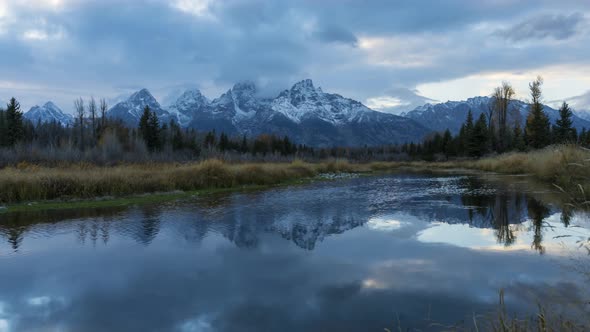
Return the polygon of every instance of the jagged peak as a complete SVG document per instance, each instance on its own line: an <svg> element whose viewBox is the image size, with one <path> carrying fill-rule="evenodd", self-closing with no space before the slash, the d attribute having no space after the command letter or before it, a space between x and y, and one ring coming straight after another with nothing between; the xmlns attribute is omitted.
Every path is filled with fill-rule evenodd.
<svg viewBox="0 0 590 332"><path fill-rule="evenodd" d="M183 92L179 98L178 97L179 101L181 99L191 98L208 100L207 99L204 95L203 95L199 89L195 88L191 89L189 89Z"/></svg>
<svg viewBox="0 0 590 332"><path fill-rule="evenodd" d="M253 93L257 91L256 85L253 81L247 80L243 81L241 81L236 83L232 88L231 90L235 92L242 91L248 91Z"/></svg>
<svg viewBox="0 0 590 332"><path fill-rule="evenodd" d="M291 90L315 90L315 88L312 80L310 79L304 79L294 84Z"/></svg>
<svg viewBox="0 0 590 332"><path fill-rule="evenodd" d="M47 101L43 106L43 107L48 108L54 108L59 109L59 108L56 104L51 101Z"/></svg>
<svg viewBox="0 0 590 332"><path fill-rule="evenodd" d="M155 99L148 89L146 88L142 88L142 89L134 93L130 96L128 100L132 101L133 100L143 100L147 98L149 99L153 99L155 102Z"/></svg>
<svg viewBox="0 0 590 332"><path fill-rule="evenodd" d="M43 106L36 105L32 106L29 110L29 112L33 111L42 110L53 110L57 111L61 113L64 113L56 104L51 101L47 101L47 102L42 105Z"/></svg>

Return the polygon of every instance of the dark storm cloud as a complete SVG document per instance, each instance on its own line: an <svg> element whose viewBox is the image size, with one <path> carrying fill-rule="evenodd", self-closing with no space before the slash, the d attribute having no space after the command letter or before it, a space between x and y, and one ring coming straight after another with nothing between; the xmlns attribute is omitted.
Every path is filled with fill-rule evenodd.
<svg viewBox="0 0 590 332"><path fill-rule="evenodd" d="M570 38L579 32L578 28L585 19L583 14L579 13L574 13L570 15L554 15L548 14L534 17L505 29L496 30L495 34L512 41L520 41L532 39L536 39L551 38L557 40L562 40Z"/></svg>
<svg viewBox="0 0 590 332"><path fill-rule="evenodd" d="M332 42L337 42L347 44L356 47L358 40L356 36L352 32L345 29L341 27L335 26L327 26L318 30L316 35L321 41Z"/></svg>
<svg viewBox="0 0 590 332"><path fill-rule="evenodd" d="M8 14L13 20L6 24L0 22L1 81L15 82L38 87L59 87L61 94L36 92L41 98L62 99L69 105L74 96L84 93L119 95L121 86L141 86L161 88L187 82L217 86L219 92L240 80L254 80L268 94L272 94L303 78L312 77L328 91L339 92L360 100L385 94L395 87L415 88L418 84L457 78L480 72L531 68L554 64L587 63L588 43L570 44L566 55L560 47L543 43L519 48L497 41L493 44L488 43L489 36L503 27L511 26L510 38L567 38L578 30L589 7L587 1L575 0L556 1L466 0L436 1L335 1L288 1L236 0L203 2L194 0L172 1L85 1L63 0L63 7L56 10L30 5L8 5ZM380 49L363 49L363 41L372 38L393 38L400 40L396 49L385 42ZM31 90L0 85L0 98L12 94L33 99ZM555 15L518 23L521 17L534 17L540 8ZM416 57L428 59L419 65L411 63ZM189 10L174 3L191 5L199 10Z"/></svg>

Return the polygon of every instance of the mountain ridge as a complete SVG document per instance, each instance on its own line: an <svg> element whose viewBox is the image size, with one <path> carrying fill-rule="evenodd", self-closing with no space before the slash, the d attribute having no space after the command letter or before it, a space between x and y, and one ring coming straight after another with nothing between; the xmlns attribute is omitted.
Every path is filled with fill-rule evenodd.
<svg viewBox="0 0 590 332"><path fill-rule="evenodd" d="M477 96L461 101L450 101L435 104L429 103L419 107L411 111L403 113L401 115L412 119L434 131L443 131L448 128L454 135L458 133L467 116L468 111L471 110L475 120L483 113L488 112L492 102L493 98L485 96ZM525 122L529 111L530 105L524 101L518 100L512 100L509 108L508 121L512 123L518 122L524 128ZM574 127L579 130L583 128L590 129L590 121L584 119L574 114L572 118ZM553 125L559 117L559 111L545 104L544 109Z"/></svg>
<svg viewBox="0 0 590 332"><path fill-rule="evenodd" d="M74 120L73 116L65 112L52 102L49 101L41 106L36 105L32 107L26 112L23 115L24 118L34 123L46 123L55 121L59 123L63 126L70 126L74 124Z"/></svg>
<svg viewBox="0 0 590 332"><path fill-rule="evenodd" d="M325 93L320 87L316 88L310 78L298 82L274 98L267 98L259 96L256 85L250 81L239 82L220 96L210 101L198 89L188 90L165 110L145 88L133 94L129 99L114 106L108 113L110 117L118 118L133 126L137 126L141 112L146 105L153 109L164 123L172 119L184 127L205 131L216 130L231 135L257 136L263 134L272 134L290 137L294 142L321 147L379 145L421 140L430 130L410 119L372 110L360 102L335 94Z"/></svg>

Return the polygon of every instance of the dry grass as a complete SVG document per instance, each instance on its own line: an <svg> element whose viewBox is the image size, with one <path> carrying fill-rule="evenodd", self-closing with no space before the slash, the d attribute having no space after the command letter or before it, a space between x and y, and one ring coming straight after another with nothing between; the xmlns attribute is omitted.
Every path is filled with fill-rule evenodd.
<svg viewBox="0 0 590 332"><path fill-rule="evenodd" d="M321 173L364 172L389 171L403 167L407 169L424 170L458 168L465 168L502 173L519 174L529 174L543 181L555 184L583 204L588 204L586 193L590 193L590 151L574 146L554 146L546 149L527 153L511 153L475 161L460 161L436 163L418 162L378 162L363 164L351 163L345 160L332 160L319 163L309 163L298 160L288 163L246 163L232 164L213 159L196 163L180 164L147 163L112 166L97 166L89 163L65 164L58 167L47 167L24 163L0 169L0 203L7 204L27 201L78 198L84 199L108 196L121 196L135 194L172 191L177 190L189 191L202 189L229 188L247 185L271 185L293 180L311 177Z"/></svg>
<svg viewBox="0 0 590 332"><path fill-rule="evenodd" d="M561 190L571 195L573 199L580 203L585 204L588 200L587 193L590 193L590 150L571 145L562 145L560 146L551 146L545 149L526 153L510 153L491 158L482 159L475 161L462 163L464 167L486 171L514 174L528 174L542 181L554 184Z"/></svg>
<svg viewBox="0 0 590 332"><path fill-rule="evenodd" d="M365 166L351 164L345 161L333 161L315 164L296 161L289 163L265 163L229 164L215 159L191 164L147 164L101 167L88 164L72 164L54 168L25 164L21 164L0 170L0 202L5 204L27 201L75 198L91 198L107 196L119 196L143 193L164 192L178 190L189 191L202 189L229 188L247 185L270 185L314 176L320 173L337 172L362 171Z"/></svg>

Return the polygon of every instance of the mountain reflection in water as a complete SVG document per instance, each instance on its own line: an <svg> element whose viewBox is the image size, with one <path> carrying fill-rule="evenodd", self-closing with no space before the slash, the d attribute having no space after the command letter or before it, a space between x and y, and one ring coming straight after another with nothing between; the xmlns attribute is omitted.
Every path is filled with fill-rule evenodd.
<svg viewBox="0 0 590 332"><path fill-rule="evenodd" d="M183 331L338 330L383 330L399 318L403 325L428 330L432 321L450 324L467 321L474 312L486 312L495 307L498 289L507 288L507 302L522 313L534 307L537 299L559 294L573 298L581 297L582 280L573 272L565 270L550 258L561 257L577 247L577 241L590 237L590 224L585 214L563 209L551 192L527 183L524 178L441 175L393 175L361 178L289 188L197 198L175 203L143 207L1 215L0 222L0 328L10 331L42 329L81 330L179 330Z"/></svg>

